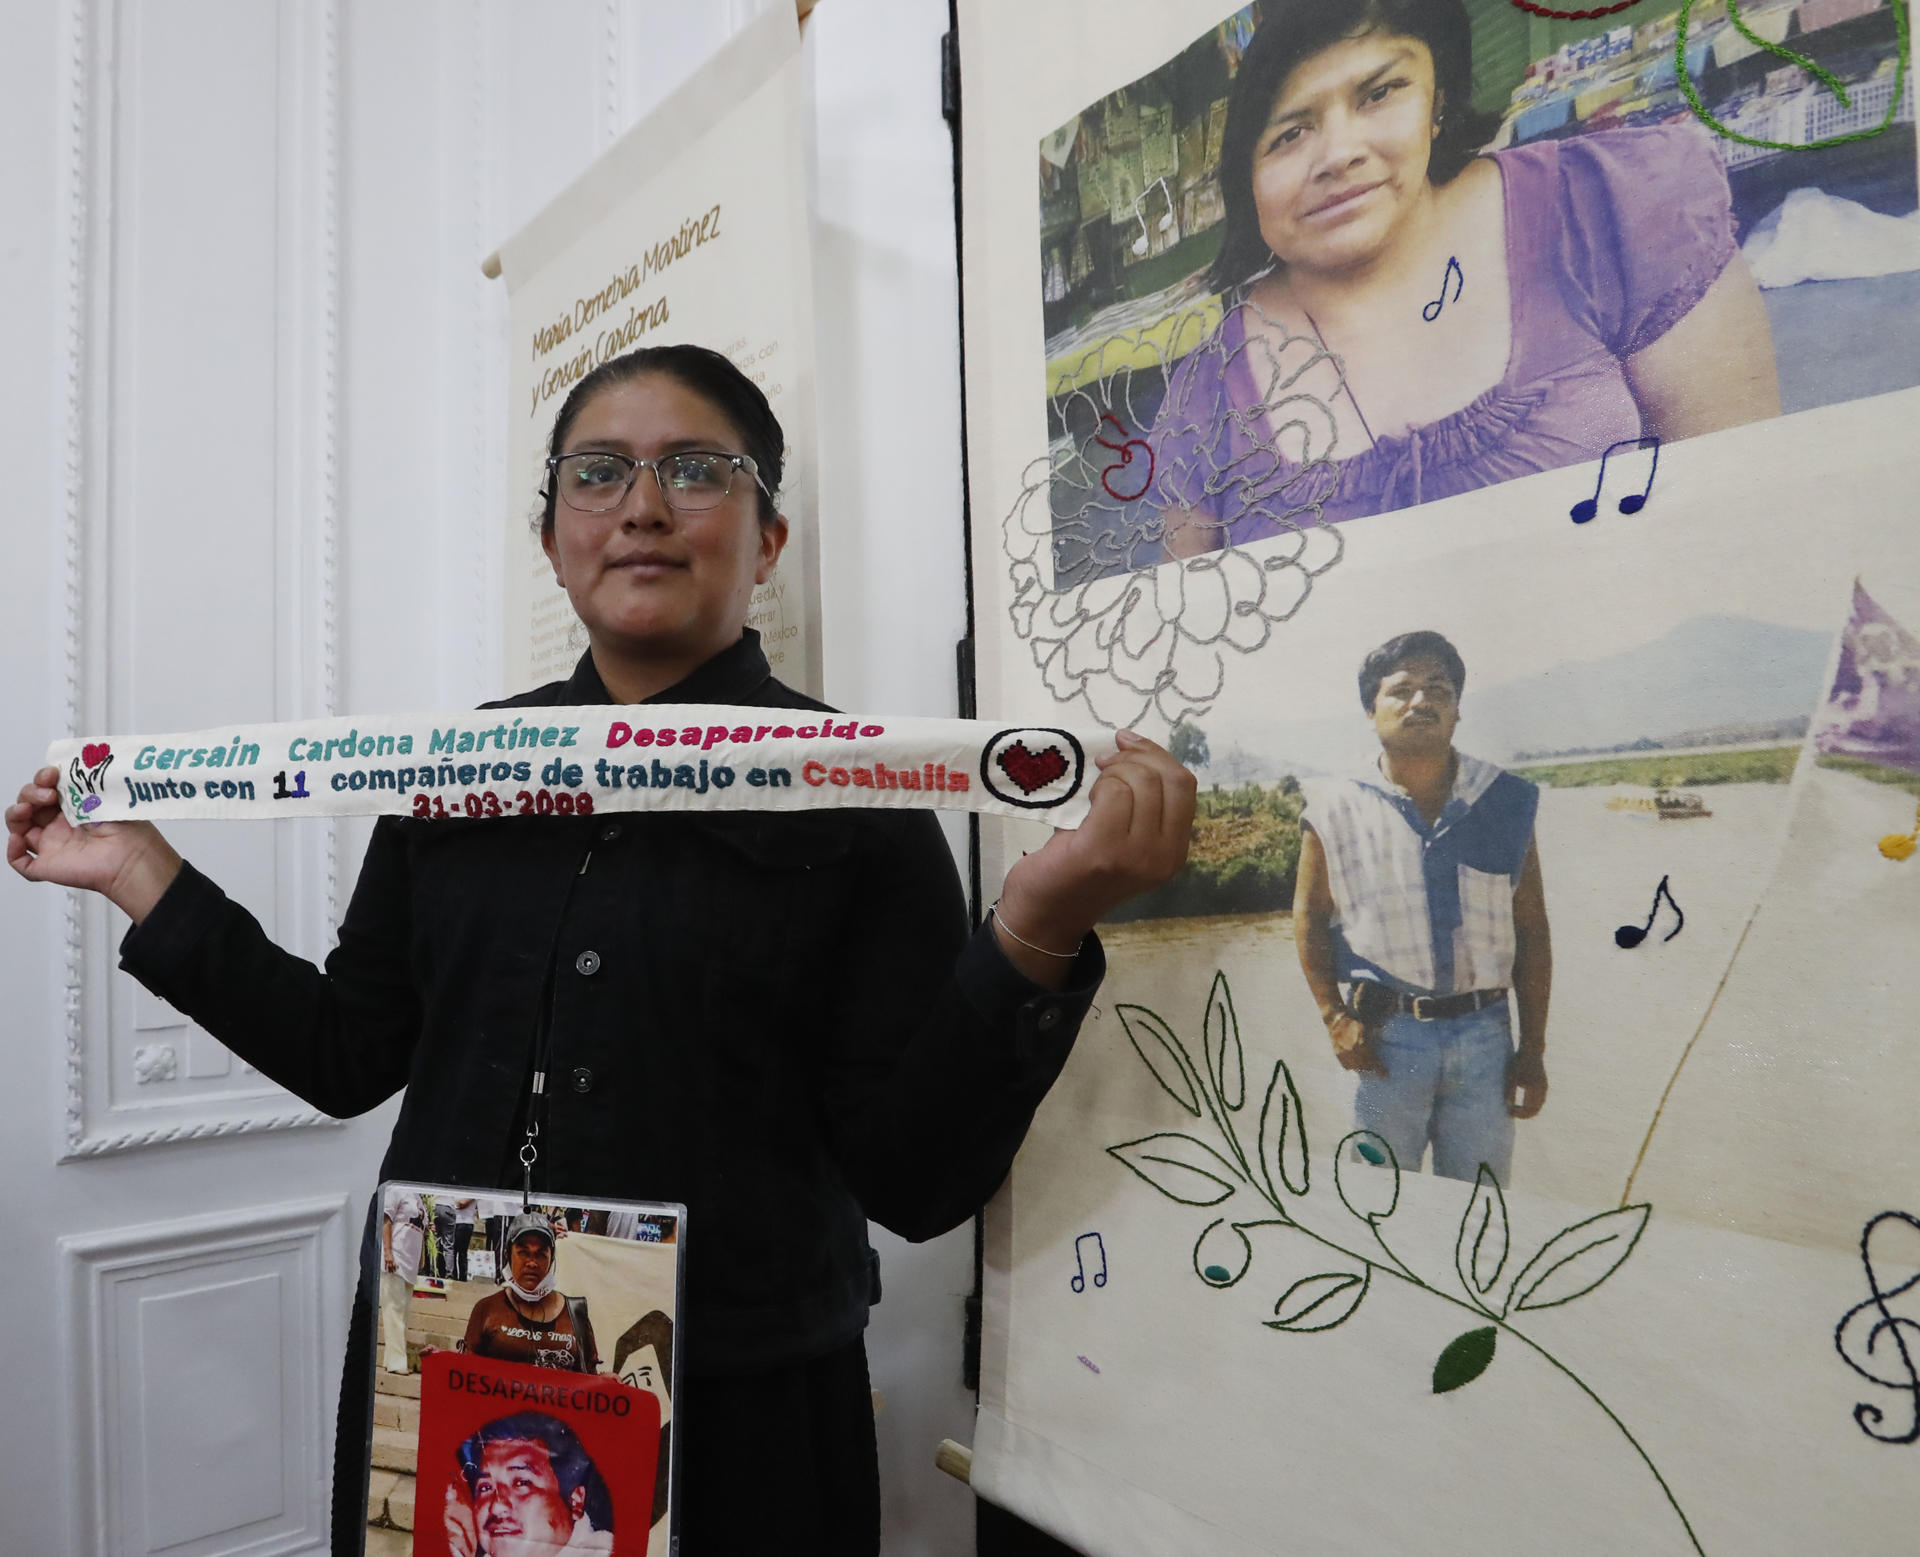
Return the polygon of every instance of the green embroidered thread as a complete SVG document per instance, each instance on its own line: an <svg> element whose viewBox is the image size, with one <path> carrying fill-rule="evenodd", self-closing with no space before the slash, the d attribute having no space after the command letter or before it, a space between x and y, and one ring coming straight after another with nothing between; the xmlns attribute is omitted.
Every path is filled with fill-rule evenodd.
<svg viewBox="0 0 1920 1557"><path fill-rule="evenodd" d="M1496 1352L1497 1330L1492 1325L1465 1332L1444 1348L1434 1366L1432 1377L1432 1389L1435 1394L1447 1393L1462 1387L1476 1378L1491 1365Z"/></svg>
<svg viewBox="0 0 1920 1557"><path fill-rule="evenodd" d="M1717 119L1700 99L1685 61L1693 0L1686 0L1680 11L1675 44L1676 73L1680 85L1693 111L1713 132L1738 143L1764 149L1790 151L1814 149L1873 138L1890 128L1900 103L1909 60L1909 25L1903 0L1888 0L1894 15L1898 39L1897 63L1887 114L1877 127L1809 142L1781 142L1752 137L1736 132ZM1808 71L1832 91L1844 108L1852 106L1842 83L1829 71L1811 59L1755 34L1741 18L1736 0L1727 0L1728 17L1737 31L1758 48Z"/></svg>
<svg viewBox="0 0 1920 1557"><path fill-rule="evenodd" d="M1498 1178L1483 1164L1455 1240L1455 1267L1463 1296L1424 1279L1389 1247L1380 1228L1398 1208L1400 1169L1389 1142L1373 1131L1355 1130L1341 1140L1333 1156L1336 1195L1348 1216L1366 1227L1374 1247L1355 1246L1307 1225L1299 1214L1309 1201L1310 1156L1300 1099L1285 1059L1276 1060L1254 1133L1258 1164L1249 1155L1232 1118L1245 1110L1244 1055L1227 977L1216 970L1204 1014L1201 1065L1160 1015L1135 1003L1115 1007L1134 1049L1164 1091L1192 1117L1210 1119L1226 1148L1225 1153L1182 1131L1157 1132L1105 1150L1162 1195L1184 1205L1221 1206L1246 1190L1266 1214L1245 1221L1219 1215L1205 1225L1191 1252L1196 1278L1216 1290L1239 1285L1252 1266L1251 1228L1273 1226L1298 1233L1358 1268L1322 1272L1297 1279L1280 1295L1264 1328L1302 1334L1335 1330L1356 1314L1378 1274L1388 1275L1472 1315L1477 1323L1444 1346L1432 1367L1432 1392L1446 1394L1474 1381L1492 1365L1502 1335L1529 1349L1570 1381L1621 1433L1658 1485L1696 1553L1705 1553L1678 1499L1645 1448L1599 1395L1551 1352L1508 1322L1510 1314L1566 1304L1598 1287L1629 1258L1646 1226L1652 1207L1632 1204L1585 1219L1549 1238L1499 1292L1512 1248L1508 1212Z"/></svg>

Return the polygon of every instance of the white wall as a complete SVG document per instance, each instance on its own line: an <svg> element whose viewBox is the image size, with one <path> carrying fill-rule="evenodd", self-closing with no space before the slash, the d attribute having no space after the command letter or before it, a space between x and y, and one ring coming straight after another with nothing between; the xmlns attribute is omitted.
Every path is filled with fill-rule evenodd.
<svg viewBox="0 0 1920 1557"><path fill-rule="evenodd" d="M478 261L754 11L754 0L495 0L392 6L381 0L15 0L0 23L0 460L8 508L0 525L0 790L12 791L69 723L148 729L250 700L250 717L464 705L497 693L503 463L504 301ZM204 1042L135 999L112 954L123 924L71 914L64 893L0 881L0 1206L10 1285L23 1315L0 1339L0 1551L240 1553L323 1549L324 1480L353 1249L393 1107L345 1125L310 1125L238 1067L212 1078ZM936 73L945 0L824 0L807 30L817 104L817 281L827 693L847 707L950 713L962 610L956 316L949 149ZM966 1230L911 1250L880 1234L888 1293L871 1332L890 1553L953 1555L971 1549L971 1499L930 1467L937 1438L970 1436L971 1403L960 1387L960 1303L971 1281ZM276 932L317 953L351 882L365 827L307 828L201 830L189 847L245 889ZM133 1050L178 1049L178 1075L137 1083ZM274 1391L243 1360L278 1353L287 1366Z"/></svg>
<svg viewBox="0 0 1920 1557"><path fill-rule="evenodd" d="M827 696L843 706L947 715L957 712L954 649L964 630L958 315L951 144L940 110L939 43L947 23L945 0L823 0L805 28L816 93L817 173L814 269L822 457L823 595ZM875 1228L887 1293L868 1334L875 1383L887 1400L879 1422L887 1553L958 1554L972 1551L972 1497L964 1486L932 1468L931 1453L942 1436L972 1442L973 1396L960 1387L963 1302L973 1283L970 1227L915 1249ZM949 831L964 861L964 828Z"/></svg>

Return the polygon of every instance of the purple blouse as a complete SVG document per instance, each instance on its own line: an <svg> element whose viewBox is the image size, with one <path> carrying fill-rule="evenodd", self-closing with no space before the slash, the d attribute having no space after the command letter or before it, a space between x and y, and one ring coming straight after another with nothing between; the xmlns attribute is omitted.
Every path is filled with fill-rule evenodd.
<svg viewBox="0 0 1920 1557"><path fill-rule="evenodd" d="M1211 337L1176 366L1150 439L1157 462L1155 492L1168 507L1183 505L1217 519L1236 545L1282 532L1282 514L1311 523L1310 507L1330 487L1321 516L1330 523L1425 503L1515 478L1597 458L1610 444L1641 436L1641 417L1625 377L1624 361L1658 340L1698 303L1736 252L1729 187L1710 135L1691 122L1599 133L1491 153L1504 184L1512 349L1501 380L1462 409L1347 458L1302 467L1274 447L1317 461L1330 434L1324 419L1278 408L1289 391L1271 388L1266 409L1249 364L1243 309L1231 307ZM1305 433L1279 431L1298 420Z"/></svg>

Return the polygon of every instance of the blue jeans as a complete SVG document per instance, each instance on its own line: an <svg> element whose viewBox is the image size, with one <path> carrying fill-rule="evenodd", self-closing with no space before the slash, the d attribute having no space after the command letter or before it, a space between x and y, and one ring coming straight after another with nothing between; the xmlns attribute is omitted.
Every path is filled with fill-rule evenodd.
<svg viewBox="0 0 1920 1557"><path fill-rule="evenodd" d="M1360 1073L1355 1108L1358 1126L1377 1132L1389 1142L1403 1171L1418 1171L1428 1143L1432 1142L1434 1174L1472 1181L1484 1161L1504 1188L1507 1184L1514 1138L1514 1121L1507 1109L1507 1066L1513 1051L1506 1000L1475 1013L1423 1022L1408 1014L1391 1015L1373 1036L1373 1049L1389 1075Z"/></svg>

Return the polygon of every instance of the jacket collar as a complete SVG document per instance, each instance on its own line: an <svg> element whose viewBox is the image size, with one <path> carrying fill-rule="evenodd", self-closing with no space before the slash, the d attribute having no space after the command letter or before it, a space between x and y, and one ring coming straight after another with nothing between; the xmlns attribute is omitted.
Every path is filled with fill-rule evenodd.
<svg viewBox="0 0 1920 1557"><path fill-rule="evenodd" d="M744 628L740 639L705 662L678 683L645 700L650 703L677 704L730 704L743 702L770 678L770 669L761 646L760 635L751 627ZM568 704L611 704L613 700L598 673L589 648L564 684L563 699Z"/></svg>

